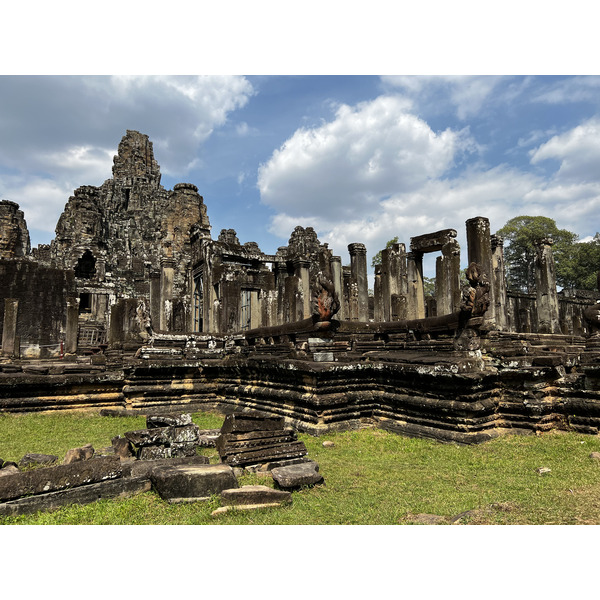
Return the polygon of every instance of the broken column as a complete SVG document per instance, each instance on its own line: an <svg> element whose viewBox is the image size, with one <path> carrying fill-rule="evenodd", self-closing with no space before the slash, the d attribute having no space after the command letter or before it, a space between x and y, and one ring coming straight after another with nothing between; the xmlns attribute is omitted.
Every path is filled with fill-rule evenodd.
<svg viewBox="0 0 600 600"><path fill-rule="evenodd" d="M409 252L407 256L407 319L419 319L425 317L425 306L423 277L422 252Z"/></svg>
<svg viewBox="0 0 600 600"><path fill-rule="evenodd" d="M359 321L365 322L369 320L368 293L367 263L366 258L366 248L364 244L360 243L353 243L348 245L348 249L351 259L351 273L352 283L356 286L357 302L357 317Z"/></svg>
<svg viewBox="0 0 600 600"><path fill-rule="evenodd" d="M401 316L398 311L398 306L406 303L407 283L407 266L405 244L399 243L395 243L389 248L383 249L381 253L382 257L381 269L382 279L381 290L383 301L383 316L382 320L387 321L397 320L405 317Z"/></svg>
<svg viewBox="0 0 600 600"><path fill-rule="evenodd" d="M293 261L296 276L299 278L300 286L300 291L302 295L302 309L298 313L298 321L307 318L311 315L311 302L310 279L309 271L310 267L310 260L297 258Z"/></svg>
<svg viewBox="0 0 600 600"><path fill-rule="evenodd" d="M489 326L495 326L495 306L494 287L492 280L494 275L492 267L492 251L489 219L482 217L475 217L466 221L466 228L468 252L468 263L477 263L486 274L490 282L490 304L488 309L485 314L484 319L485 324Z"/></svg>
<svg viewBox="0 0 600 600"><path fill-rule="evenodd" d="M492 263L491 294L495 304L494 312L496 320L496 326L498 330L504 331L508 330L507 302L507 293L503 247L504 239L500 236L496 234L491 236L492 258Z"/></svg>
<svg viewBox="0 0 600 600"><path fill-rule="evenodd" d="M341 257L339 256L332 256L330 262L334 290L340 300L340 308L335 318L343 321L346 317L345 308L343 300L343 283Z"/></svg>
<svg viewBox="0 0 600 600"><path fill-rule="evenodd" d="M553 241L549 238L545 238L535 242L535 272L537 303L538 327L538 333L560 333L558 302L556 283L555 264L552 251L552 247Z"/></svg>

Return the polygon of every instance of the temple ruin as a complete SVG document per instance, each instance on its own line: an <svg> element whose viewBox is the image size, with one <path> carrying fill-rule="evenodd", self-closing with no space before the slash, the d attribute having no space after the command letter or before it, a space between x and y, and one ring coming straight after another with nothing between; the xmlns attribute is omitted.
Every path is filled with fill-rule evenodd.
<svg viewBox="0 0 600 600"><path fill-rule="evenodd" d="M202 408L256 412L281 417L296 428L316 434L335 428L377 426L407 434L468 443L479 442L504 432L531 432L559 428L597 434L600 423L600 343L597 323L599 292L557 292L551 239L539 240L535 262L536 294L515 293L506 288L502 237L491 234L489 219L477 216L466 221L467 248L460 249L455 228L417 236L382 251L371 295L368 286L366 247L358 241L349 245L347 257L335 256L311 227L297 227L275 254L264 254L255 242L241 243L234 229L225 229L213 238L207 208L195 184L181 183L166 191L149 137L129 130L119 144L110 177L100 186L77 187L58 221L53 242L31 249L25 217L14 201L0 200L0 332L2 336L0 411L119 408L133 411ZM424 295L423 255L436 253L435 296ZM465 281L460 253L468 267Z"/></svg>

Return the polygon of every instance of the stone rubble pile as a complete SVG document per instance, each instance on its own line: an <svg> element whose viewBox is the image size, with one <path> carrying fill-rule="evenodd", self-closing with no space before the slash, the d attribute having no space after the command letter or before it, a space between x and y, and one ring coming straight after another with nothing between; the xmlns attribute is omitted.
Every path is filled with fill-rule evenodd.
<svg viewBox="0 0 600 600"><path fill-rule="evenodd" d="M7 516L52 510L71 504L85 504L106 498L127 497L154 489L168 503L193 502L220 495L222 506L212 513L216 516L232 510L248 510L280 506L291 503L291 490L323 483L318 464L306 458L307 450L293 430L284 428L284 418L266 418L249 415L228 415L221 430L201 430L192 422L190 414L176 415L151 415L146 418L147 429L127 432L114 438L110 447L96 451L91 444L69 450L61 465L55 455L28 453L17 463L0 459L0 515ZM265 486L239 486L236 474L243 470L268 472L272 475L276 489ZM197 448L208 445L217 447L222 463L209 465L209 458L196 453Z"/></svg>

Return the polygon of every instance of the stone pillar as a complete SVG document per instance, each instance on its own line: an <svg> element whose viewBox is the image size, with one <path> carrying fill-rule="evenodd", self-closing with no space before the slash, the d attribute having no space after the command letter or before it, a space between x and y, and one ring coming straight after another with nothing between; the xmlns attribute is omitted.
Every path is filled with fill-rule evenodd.
<svg viewBox="0 0 600 600"><path fill-rule="evenodd" d="M348 249L351 259L351 271L353 283L356 284L358 320L366 322L369 320L368 293L367 260L366 262L366 248L364 244L360 243L353 243L348 245Z"/></svg>
<svg viewBox="0 0 600 600"><path fill-rule="evenodd" d="M79 306L79 298L75 297L67 297L66 325L65 341L64 352L67 354L75 354L77 350L78 334Z"/></svg>
<svg viewBox="0 0 600 600"><path fill-rule="evenodd" d="M459 310L461 300L460 279L460 245L454 238L443 245L441 249L442 255L436 258L436 287L435 294L437 315L440 316L451 314Z"/></svg>
<svg viewBox="0 0 600 600"><path fill-rule="evenodd" d="M149 277L150 277L149 287L150 291L150 314L153 327L159 330L160 326L161 304L161 274L155 271L150 273Z"/></svg>
<svg viewBox="0 0 600 600"><path fill-rule="evenodd" d="M416 252L411 252L407 254L407 278L408 282L407 299L407 319L419 319L425 317L425 305L422 266L422 253Z"/></svg>
<svg viewBox="0 0 600 600"><path fill-rule="evenodd" d="M496 234L491 236L492 258L492 276L491 286L493 289L492 295L495 303L495 311L496 326L498 330L504 331L508 331L507 297L507 293L503 247L504 239L500 236Z"/></svg>
<svg viewBox="0 0 600 600"><path fill-rule="evenodd" d="M6 356L20 356L20 351L19 342L17 336L17 327L18 307L19 301L18 299L6 298L4 304L4 316L2 338L2 353Z"/></svg>
<svg viewBox="0 0 600 600"><path fill-rule="evenodd" d="M300 291L302 295L302 316L300 320L310 317L312 312L311 305L310 274L309 276L310 261L305 259L295 259L293 262L295 271L295 275L300 279Z"/></svg>
<svg viewBox="0 0 600 600"><path fill-rule="evenodd" d="M535 259L535 272L537 303L538 327L538 333L560 333L559 311L556 284L555 264L551 247L553 243L552 239L547 238L538 241L535 245L536 252Z"/></svg>
<svg viewBox="0 0 600 600"><path fill-rule="evenodd" d="M337 293L340 303L340 308L338 312L333 318L341 321L345 319L345 306L343 300L343 285L342 270L341 257L337 256L332 256L330 260L331 273L335 292Z"/></svg>
<svg viewBox="0 0 600 600"><path fill-rule="evenodd" d="M392 307L393 302L392 298L396 296L406 296L408 287L407 285L406 248L405 244L401 243L395 243L389 248L383 249L381 253L382 257L381 269L382 277L383 315L382 320L387 321L395 320L393 316L395 312Z"/></svg>
<svg viewBox="0 0 600 600"><path fill-rule="evenodd" d="M342 275L343 295L341 302L343 307L344 317L345 320L357 320L358 316L357 309L354 318L353 318L351 313L352 297L351 271L349 266L344 266L342 269Z"/></svg>
<svg viewBox="0 0 600 600"><path fill-rule="evenodd" d="M276 324L285 324L285 311L284 307L285 301L285 280L287 276L287 270L285 262L275 262L273 265L275 280L275 288L277 296L276 299L277 304L276 309Z"/></svg>
<svg viewBox="0 0 600 600"><path fill-rule="evenodd" d="M384 318L384 306L385 304L382 292L382 268L380 264L375 266L374 289L374 321L379 322L389 320Z"/></svg>
<svg viewBox="0 0 600 600"><path fill-rule="evenodd" d="M163 331L168 331L170 327L172 312L173 284L174 274L174 260L170 258L163 258L161 261L160 286L160 302L159 329Z"/></svg>
<svg viewBox="0 0 600 600"><path fill-rule="evenodd" d="M490 304L484 316L484 322L489 326L495 326L495 303L493 277L491 240L489 219L482 217L476 217L466 221L466 228L468 252L468 260L469 264L473 262L479 264L488 277L490 284L489 296L490 300Z"/></svg>

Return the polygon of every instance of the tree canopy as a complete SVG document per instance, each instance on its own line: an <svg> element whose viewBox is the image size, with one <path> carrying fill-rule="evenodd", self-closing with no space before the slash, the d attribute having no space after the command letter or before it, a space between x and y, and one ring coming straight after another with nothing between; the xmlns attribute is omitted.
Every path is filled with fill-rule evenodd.
<svg viewBox="0 0 600 600"><path fill-rule="evenodd" d="M371 266L374 268L377 265L381 264L382 258L382 252L380 249L372 258ZM400 237L396 236L395 237L389 240L386 244L386 249L388 249L392 247L395 243L398 243L399 238Z"/></svg>
<svg viewBox="0 0 600 600"><path fill-rule="evenodd" d="M535 242L548 237L554 241L552 248L556 266L557 284L564 288L592 290L596 288L596 275L600 267L600 237L599 233L591 242L578 242L578 235L565 229L559 229L553 219L541 216L518 216L509 220L497 233L505 239L506 245L504 253L508 286L519 291L531 292L535 291Z"/></svg>

